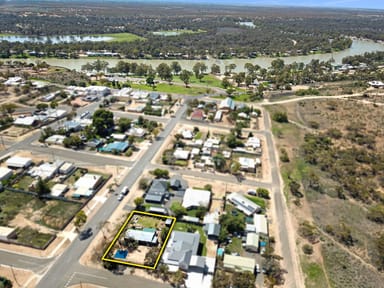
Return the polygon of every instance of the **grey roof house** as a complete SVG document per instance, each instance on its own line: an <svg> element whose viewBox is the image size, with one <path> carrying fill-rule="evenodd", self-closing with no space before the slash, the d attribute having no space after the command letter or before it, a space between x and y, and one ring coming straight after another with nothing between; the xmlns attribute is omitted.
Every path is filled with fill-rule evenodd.
<svg viewBox="0 0 384 288"><path fill-rule="evenodd" d="M170 239L163 255L163 262L168 265L176 267L186 271L191 267L200 269L204 269L205 265L205 259L197 255L198 250L199 246L200 235L197 233L189 233L187 232L173 231Z"/></svg>
<svg viewBox="0 0 384 288"><path fill-rule="evenodd" d="M220 233L221 225L219 224L213 223L209 223L204 226L204 230L206 233L208 237L208 238L213 239L217 239L219 237Z"/></svg>
<svg viewBox="0 0 384 288"><path fill-rule="evenodd" d="M128 239L128 238L132 238L139 242L141 244L148 245L156 245L158 240L157 236L156 231L155 229L137 230L132 229L128 229L125 234L125 238Z"/></svg>
<svg viewBox="0 0 384 288"><path fill-rule="evenodd" d="M158 203L162 203L164 199L164 198L168 193L168 184L167 180L161 179L154 179L151 184L151 185L147 191L145 197L145 201L147 202Z"/></svg>

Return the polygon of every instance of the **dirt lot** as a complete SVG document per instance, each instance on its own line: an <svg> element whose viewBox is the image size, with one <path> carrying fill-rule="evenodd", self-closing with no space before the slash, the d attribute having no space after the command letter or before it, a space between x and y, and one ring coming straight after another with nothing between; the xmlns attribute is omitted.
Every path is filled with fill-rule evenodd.
<svg viewBox="0 0 384 288"><path fill-rule="evenodd" d="M0 265L0 275L3 276L12 281L13 285L13 287L19 287L32 288L36 287L36 281L35 274L30 271L26 270L11 268L7 266Z"/></svg>

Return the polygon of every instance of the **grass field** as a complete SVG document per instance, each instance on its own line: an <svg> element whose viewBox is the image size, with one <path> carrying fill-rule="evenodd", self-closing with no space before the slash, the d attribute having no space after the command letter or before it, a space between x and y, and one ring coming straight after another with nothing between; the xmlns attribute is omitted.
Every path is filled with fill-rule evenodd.
<svg viewBox="0 0 384 288"><path fill-rule="evenodd" d="M146 39L140 36L130 33L113 33L109 34L101 34L87 35L90 36L95 36L110 37L114 39L107 41L110 42L130 42L138 40L146 40Z"/></svg>
<svg viewBox="0 0 384 288"><path fill-rule="evenodd" d="M254 203L258 205L263 209L267 208L266 207L266 204L264 199L254 196L247 196L245 197Z"/></svg>
<svg viewBox="0 0 384 288"><path fill-rule="evenodd" d="M305 256L301 258L301 262L302 268L306 276L305 281L305 286L308 288L326 288L328 287L323 269L322 268L319 264L311 261Z"/></svg>
<svg viewBox="0 0 384 288"><path fill-rule="evenodd" d="M53 200L51 201L46 201L47 205L41 210L42 214L41 218L40 223L48 227L58 230L62 229L64 224L72 217L78 212L81 206L81 203L76 203L60 201Z"/></svg>
<svg viewBox="0 0 384 288"><path fill-rule="evenodd" d="M32 203L32 201L35 201L35 197L29 195L7 191L5 191L0 193L0 205L1 209L0 214L0 226L7 226L10 221L29 203Z"/></svg>
<svg viewBox="0 0 384 288"><path fill-rule="evenodd" d="M155 90L154 90L149 86L145 84L131 84L132 88L137 89L167 93L181 94L186 95L196 95L205 94L207 89L206 88L198 87L192 87L186 88L185 86L177 85L170 85L165 83L161 83L157 85L156 86Z"/></svg>
<svg viewBox="0 0 384 288"><path fill-rule="evenodd" d="M242 247L242 240L236 237L233 237L232 239L232 243L231 243L227 246L228 250L232 253L236 253L236 252L242 255L244 251Z"/></svg>
<svg viewBox="0 0 384 288"><path fill-rule="evenodd" d="M158 228L159 223L163 221L159 218L154 217L144 216L139 214L139 218L137 222L138 225L140 225L145 228Z"/></svg>
<svg viewBox="0 0 384 288"><path fill-rule="evenodd" d="M194 75L190 78L190 84L197 84L203 86L220 88L224 88L221 85L221 80L214 76L215 75L208 74L206 76L205 74L202 80L203 81L198 80ZM184 84L182 80L180 80L179 76L174 76L173 81L175 83L179 83Z"/></svg>
<svg viewBox="0 0 384 288"><path fill-rule="evenodd" d="M41 233L38 231L34 229L27 227L20 229L16 232L17 238L17 242L21 244L28 245L38 248L43 248L47 243L53 236L52 234Z"/></svg>

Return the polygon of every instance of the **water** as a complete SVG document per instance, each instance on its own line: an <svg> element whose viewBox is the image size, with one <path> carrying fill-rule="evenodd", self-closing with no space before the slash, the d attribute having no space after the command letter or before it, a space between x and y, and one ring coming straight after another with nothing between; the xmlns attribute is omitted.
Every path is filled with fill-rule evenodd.
<svg viewBox="0 0 384 288"><path fill-rule="evenodd" d="M295 62L302 62L307 65L312 59L318 59L321 61L327 61L333 58L335 64L341 64L343 58L349 56L364 54L365 52L384 51L384 43L379 43L369 40L354 40L352 46L348 49L338 52L323 54L318 54L302 56L298 56L282 57L286 65ZM173 60L153 59L149 60L141 59L136 60L126 59L121 59L128 62L145 63L143 64L152 65L153 69L161 63L165 62L170 64L173 61L178 61L182 67L182 69L192 70L192 68L196 62L204 62L208 67L208 73L212 64L220 65L222 74L225 70L225 66L226 66L232 63L236 64L236 68L233 72L240 72L244 71L244 64L249 63L256 64L263 68L268 68L273 60L277 58L267 57L259 57L252 59L237 59L221 60L217 59L201 60ZM51 65L63 67L70 69L81 70L81 66L87 63L96 61L96 58L65 59L47 58L45 59L41 59ZM114 59L101 58L109 63L109 68L114 67L120 59L112 58ZM32 59L27 59L26 62L31 63L35 63L36 60Z"/></svg>
<svg viewBox="0 0 384 288"><path fill-rule="evenodd" d="M160 36L176 36L181 35L182 32L174 31L160 31L156 32L152 32L153 35Z"/></svg>
<svg viewBox="0 0 384 288"><path fill-rule="evenodd" d="M24 42L41 43L53 43L51 44L64 43L84 42L88 41L95 42L105 41L109 41L113 39L112 37L102 36L77 36L73 35L63 36L33 36L11 35L7 35L5 36L0 36L0 41L3 41L1 40L12 42L12 43L17 42L26 43Z"/></svg>

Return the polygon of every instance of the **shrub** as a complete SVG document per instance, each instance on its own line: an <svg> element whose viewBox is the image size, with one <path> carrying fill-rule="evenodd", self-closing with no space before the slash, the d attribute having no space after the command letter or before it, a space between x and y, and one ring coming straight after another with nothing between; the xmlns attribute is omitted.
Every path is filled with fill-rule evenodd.
<svg viewBox="0 0 384 288"><path fill-rule="evenodd" d="M277 111L279 112L275 112L272 117L273 120L280 123L288 123L288 117L286 112Z"/></svg>
<svg viewBox="0 0 384 288"><path fill-rule="evenodd" d="M304 254L309 255L313 254L313 246L309 244L304 244L302 247L302 252L303 250Z"/></svg>

